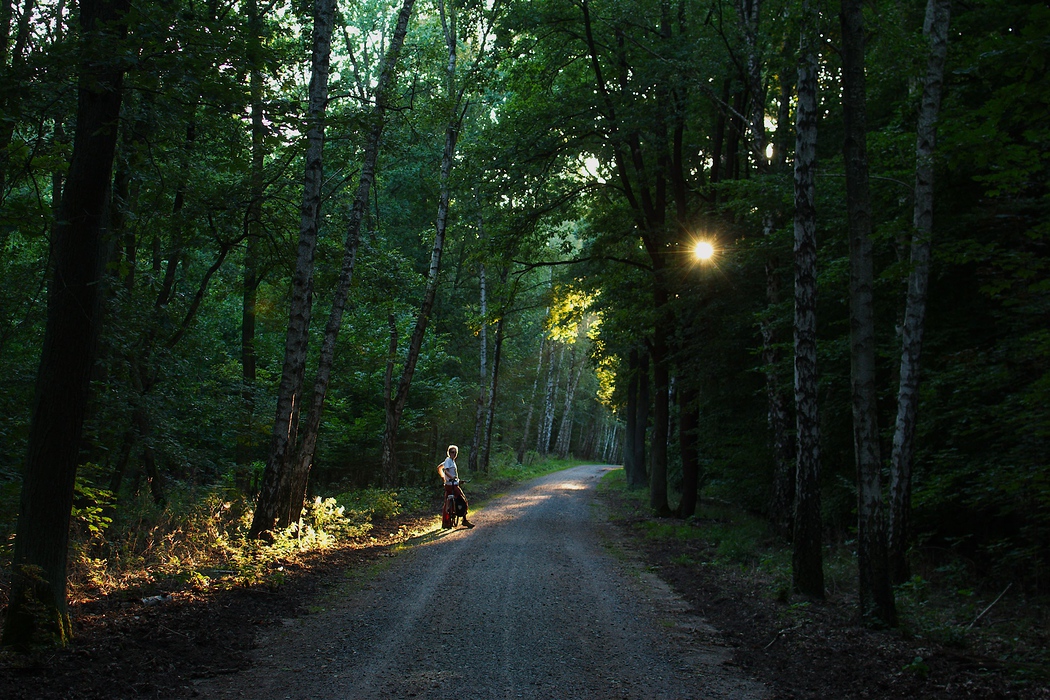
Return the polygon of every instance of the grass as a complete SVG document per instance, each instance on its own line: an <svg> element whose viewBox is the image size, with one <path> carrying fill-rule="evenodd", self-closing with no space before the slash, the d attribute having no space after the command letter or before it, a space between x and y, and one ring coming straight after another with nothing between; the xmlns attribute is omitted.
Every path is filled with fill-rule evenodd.
<svg viewBox="0 0 1050 700"><path fill-rule="evenodd" d="M516 464L512 459L495 461L488 472L469 472L461 467L460 474L468 484L471 494L484 494L483 499L501 495L497 492L514 484L587 463L586 461L575 459L563 459L555 458L530 460L527 456L524 464Z"/></svg>
<svg viewBox="0 0 1050 700"><path fill-rule="evenodd" d="M1003 591L1007 584L981 575L963 561L942 560L936 565L920 562L914 567L922 573L895 590L900 624L898 635L980 654L1011 670L1013 677L1045 684L1050 677L1050 601L1044 596L1018 591ZM766 522L728 504L702 500L696 515L686 520L654 517L649 509L647 489L628 489L622 469L606 473L599 485L612 520L627 525L638 537L656 543L675 567L722 569L730 577L740 575L760 583L759 589L770 599L782 604L779 610L786 627L809 619L813 613L812 603L791 593L791 545L771 535ZM855 604L857 569L853 540L830 543L824 550L824 570L828 604L840 607L848 619ZM922 675L928 668L918 656L904 671Z"/></svg>
<svg viewBox="0 0 1050 700"><path fill-rule="evenodd" d="M631 522L633 528L646 538L659 541L668 541L693 545L692 549L700 549L705 553L704 561L743 568L756 567L771 571L782 569L783 561L768 547L770 539L767 526L763 521L730 506L711 502L701 502L694 516L684 520L652 517L648 505L648 492L644 489L632 489L628 487L622 470L612 470L604 476L599 484L599 493L616 496L620 511L615 517ZM688 558L696 555L683 555Z"/></svg>
<svg viewBox="0 0 1050 700"><path fill-rule="evenodd" d="M376 546L375 525L397 519L406 523L382 540L396 554L409 540L439 527L439 516L434 504L440 492L436 476L433 485L395 489L368 488L310 499L299 522L276 534L271 543L247 539L254 503L230 484L219 484L209 488L192 488L171 482L165 506L156 505L146 493L125 497L118 505L110 493L78 484L78 505L73 514L69 555L69 599L74 602L116 593L133 599L161 591L195 591L261 584L275 589L285 582L290 570L307 566L311 557L330 549ZM512 484L580 464L578 460L551 460L527 459L525 465L516 465L503 454L489 473L469 475L468 493L476 506ZM14 518L17 508L17 490L7 483L0 491L0 519L4 524L0 546L0 604L6 602ZM347 575L350 582L366 580L389 563L388 559Z"/></svg>

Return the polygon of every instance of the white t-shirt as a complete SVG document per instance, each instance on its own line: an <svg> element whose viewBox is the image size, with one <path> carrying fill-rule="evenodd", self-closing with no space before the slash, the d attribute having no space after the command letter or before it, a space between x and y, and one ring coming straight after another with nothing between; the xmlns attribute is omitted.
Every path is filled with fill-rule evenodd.
<svg viewBox="0 0 1050 700"><path fill-rule="evenodd" d="M454 484L458 479L458 474L456 462L451 457L447 457L444 461L443 465L443 469L445 477L445 485Z"/></svg>

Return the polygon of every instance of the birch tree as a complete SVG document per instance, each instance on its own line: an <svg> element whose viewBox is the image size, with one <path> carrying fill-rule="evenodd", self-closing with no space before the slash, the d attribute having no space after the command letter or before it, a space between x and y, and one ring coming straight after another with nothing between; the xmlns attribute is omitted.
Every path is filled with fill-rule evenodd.
<svg viewBox="0 0 1050 700"><path fill-rule="evenodd" d="M544 358L547 347L547 340L545 334L541 339L537 362L536 373L532 387L528 399L528 407L525 420L522 431L522 438L517 455L517 461L519 464L524 462L535 404L536 394L542 374Z"/></svg>
<svg viewBox="0 0 1050 700"><path fill-rule="evenodd" d="M920 363L925 323L933 218L934 157L936 142L936 128L940 106L946 58L951 7L951 0L928 0L923 31L929 46L922 98L917 124L915 194L907 299L903 332L896 420L891 457L890 476L890 516L888 539L891 575L894 583L903 583L909 579L910 573L906 555L908 546L912 475L915 447L914 443L920 376Z"/></svg>
<svg viewBox="0 0 1050 700"><path fill-rule="evenodd" d="M488 472L490 459L492 439L494 430L497 396L497 391L499 384L499 374L502 357L508 309L504 308L496 323L493 358L491 376L491 382L488 392L485 416L484 435L480 465L481 471ZM504 272L503 281L506 282L506 276Z"/></svg>
<svg viewBox="0 0 1050 700"><path fill-rule="evenodd" d="M321 203L323 172L323 151L328 93L328 83L335 0L315 0L313 7L314 21L309 94L304 182L296 263L292 281L289 321L285 342L284 358L269 452L249 537L256 537L277 527L283 527L298 519L299 513L292 513L291 474L290 463L296 447L313 298L313 272Z"/></svg>
<svg viewBox="0 0 1050 700"><path fill-rule="evenodd" d="M780 367L782 355L775 323L774 309L779 305L781 293L780 264L776 257L770 256L766 261L765 268L767 309L761 314L759 323L768 407L767 418L773 439L773 455L775 462L775 472L778 476L789 472L794 460L794 450L790 438L789 400L782 388ZM745 72L749 96L746 114L749 150L759 177L768 174L771 168L766 156L767 140L765 125L765 109L767 88L762 73L764 61L759 44L762 0L735 0L744 41L745 59ZM763 237L770 238L777 226L777 212L767 207L761 214Z"/></svg>
<svg viewBox="0 0 1050 700"><path fill-rule="evenodd" d="M381 64L375 91L375 103L371 111L362 165L355 196L348 222L343 254L343 261L323 339L308 417L303 427L301 442L293 454L286 445L276 478L276 489L266 490L271 466L268 462L252 529L253 534L288 525L297 520L302 512L310 470L312 465L338 337L353 275L359 244L361 228L375 176L375 169L388 110L392 101L398 62L415 0L403 0L392 39ZM316 187L316 206L313 210L312 234L315 239L320 203L320 179L310 187ZM323 125L322 121L317 154L317 175L319 179ZM299 428L290 426L289 445L294 448ZM300 393L305 366L298 368ZM327 49L330 55L331 25L327 30ZM323 119L323 100L319 108ZM305 357L296 361L304 363Z"/></svg>
<svg viewBox="0 0 1050 700"><path fill-rule="evenodd" d="M396 439L422 345L436 297L449 213L451 194L451 173L455 162L457 143L470 103L468 92L473 87L481 62L485 57L491 29L502 7L496 2L482 25L473 64L461 77L457 72L459 36L457 26L458 17L455 8L439 0L438 7L447 50L447 59L445 71L445 91L448 117L440 166L438 203L435 221L435 234L423 297L406 353L396 391L385 403L385 423L382 447L382 476L384 485L392 486L397 483L399 470L396 457Z"/></svg>
<svg viewBox="0 0 1050 700"><path fill-rule="evenodd" d="M344 245L342 265L326 327L318 363L309 412L293 471L292 512L301 512L309 475L315 453L325 399L330 382L336 346L354 272L364 218L374 180L381 139L387 118L387 112L393 105L399 59L404 43L415 0L403 0L392 38L380 66L370 124L358 185L348 222Z"/></svg>
<svg viewBox="0 0 1050 700"><path fill-rule="evenodd" d="M815 190L818 102L816 42L818 12L803 2L798 70L794 178L794 245L795 289L794 332L794 375L797 444L792 547L792 577L794 590L812 597L824 598L824 586L822 560L822 528L820 502L820 449L817 358L817 256Z"/></svg>
<svg viewBox="0 0 1050 700"><path fill-rule="evenodd" d="M555 448L555 452L559 457L564 458L568 456L571 446L571 438L574 417L575 395L586 363L585 358L578 358L576 345L574 342L570 355L570 362L568 370L566 390L561 424L560 424Z"/></svg>
<svg viewBox="0 0 1050 700"><path fill-rule="evenodd" d="M546 455L550 448L550 443L555 417L555 402L558 373L564 353L564 345L559 343L557 355L554 351L554 340L549 340L548 346L546 386L544 396L544 409L538 432L536 450L541 455Z"/></svg>
<svg viewBox="0 0 1050 700"><path fill-rule="evenodd" d="M468 460L468 468L472 471L477 469L481 442L488 406L488 385L489 380L487 365L487 328L488 324L485 269L484 262L479 262L480 307L479 348L479 394L476 407L475 424Z"/></svg>
<svg viewBox="0 0 1050 700"><path fill-rule="evenodd" d="M850 258L850 324L851 388L858 499L858 555L860 615L867 624L896 626L897 619L888 568L886 533L882 493L881 464L876 399L871 204L866 139L865 27L861 0L844 0L841 5L843 110L845 139L844 143Z"/></svg>

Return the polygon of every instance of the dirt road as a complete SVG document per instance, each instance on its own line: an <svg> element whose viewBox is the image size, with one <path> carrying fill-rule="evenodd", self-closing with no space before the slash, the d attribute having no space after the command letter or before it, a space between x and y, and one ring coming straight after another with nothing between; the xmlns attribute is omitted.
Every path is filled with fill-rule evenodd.
<svg viewBox="0 0 1050 700"><path fill-rule="evenodd" d="M200 682L196 688L201 697L275 699L459 698L464 700L502 698L721 698L758 699L768 695L760 684L742 676L714 631L689 612L664 584L618 553L599 518L594 517L594 487L608 466L582 466L531 481L472 515L477 528L432 534L394 559L386 569L362 588L336 596L314 614L292 621L261 639L251 668L236 675Z"/></svg>

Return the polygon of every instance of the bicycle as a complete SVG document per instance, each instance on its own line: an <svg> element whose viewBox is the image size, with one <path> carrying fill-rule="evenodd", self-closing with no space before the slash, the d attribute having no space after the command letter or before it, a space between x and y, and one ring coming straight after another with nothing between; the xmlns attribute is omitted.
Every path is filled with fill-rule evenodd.
<svg viewBox="0 0 1050 700"><path fill-rule="evenodd" d="M456 497L455 493L450 492L446 494L442 512L443 516L442 523L442 529L451 529L456 527L465 519L466 509L466 503L462 500ZM457 481L456 485L463 482Z"/></svg>

